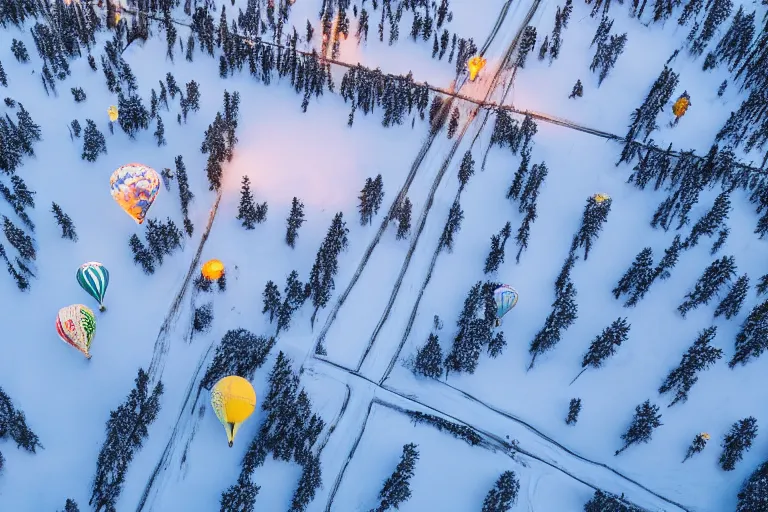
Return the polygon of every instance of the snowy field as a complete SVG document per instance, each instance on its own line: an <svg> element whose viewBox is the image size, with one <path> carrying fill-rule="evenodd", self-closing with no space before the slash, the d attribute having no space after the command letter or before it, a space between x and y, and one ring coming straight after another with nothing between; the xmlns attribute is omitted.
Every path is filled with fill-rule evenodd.
<svg viewBox="0 0 768 512"><path fill-rule="evenodd" d="M521 157L498 145L488 149L497 115L477 106L484 99L624 136L633 110L641 103L672 52L681 50L669 65L681 76L650 137L658 147L706 154L723 124L748 96L724 65L702 72L703 57L719 43L740 4L734 5L700 57L690 57L685 40L692 24L677 25L682 5L663 23L650 23L650 5L641 20L628 15L629 3L611 5L612 34L627 33L626 48L601 86L589 68L596 47L589 47L601 18L588 16L593 5L575 1L557 60L537 59L541 40L552 33L558 1L452 0L444 29L460 38L472 38L488 62L477 81L469 83L453 62L432 57L432 38L411 40L412 10L403 10L397 41L390 45L389 20L379 42L382 1L354 0L347 9L351 25L334 60L394 74L413 73L413 80L470 97L452 101L460 117L455 136L445 126L434 137L414 108L399 125L383 127L381 105L368 115L357 109L352 127L346 125L351 107L338 93L346 67L331 65L334 89L310 100L305 114L286 76L265 86L244 70L219 79L219 47L208 57L197 40L192 63L184 58L192 18L176 3L172 11L178 33L173 62L168 57L161 10L150 24L150 39L133 41L121 54L133 72L144 105L170 71L183 92L192 79L200 85L200 107L179 124L180 96L160 107L166 145L155 144L156 118L132 140L116 123L111 134L106 109L119 100L107 87L100 57L114 32L102 26L91 51L99 69L93 72L84 56L69 60L71 71L48 96L40 80L43 64L30 29L44 17L1 27L0 61L9 85L0 89L2 115L14 121L22 103L43 134L15 171L35 193L32 234L8 202L0 200L0 213L34 237L37 254L28 292L19 292L12 277L0 278L7 337L0 363L0 384L42 444L33 455L6 438L0 413L0 511L61 510L69 497L83 510L101 510L88 504L107 420L130 392L139 367L164 384L160 411L128 467L116 510L137 510L145 491L151 496L142 510L217 510L223 492L237 480L244 454L268 415L259 406L243 426L232 449L199 382L225 332L240 328L269 338L277 328L262 311L264 286L271 279L281 292L291 270L305 283L334 216L342 212L350 243L339 255L334 287L311 325L312 299L295 313L251 382L262 405L278 350L288 355L324 426L312 450L322 470L322 484L305 510L366 511L376 507L381 484L394 471L404 443L417 443L421 455L410 483L412 497L399 510L477 511L501 472L513 469L521 486L515 510L580 511L597 488L619 495L648 511L734 511L742 482L766 459L768 414L767 355L729 369L736 336L752 308L765 301L754 290L765 269L768 246L754 232L759 218L746 190L731 193L730 236L716 255L709 254L715 236L682 253L668 280L655 282L638 306L626 309L610 292L642 248L651 246L656 263L678 233L684 238L722 190L705 188L682 230L652 229L650 219L669 192L625 183L637 161L615 167L623 147L617 142L539 120L529 164L547 163L548 175L540 190L528 246L516 264L515 234L525 215L506 196ZM139 162L158 170L172 169L181 154L194 198L188 208L195 232L149 276L134 262L127 239L147 232L116 205L109 193L109 175L124 163ZM508 345L496 359L482 351L476 372L433 379L413 375L413 358L433 331L447 355L466 294L477 281L509 283L521 296L500 327ZM554 349L538 357L530 372L528 346L552 308L554 285L589 197L597 192L611 195L611 212L586 261L580 258L572 271L579 316ZM77 284L74 271L85 261L100 261L110 270L110 284L89 360L57 339L54 323L58 309L74 303L98 306ZM729 320L712 314L723 295L683 317L675 310L712 260L731 255L751 286L739 314ZM224 163L220 203L209 185L201 145L227 91L241 96L233 159ZM667 409L672 397L657 390L702 329L717 326L714 345L725 353L711 369L700 372L687 400ZM268 458L250 477L260 487L254 510L290 510L303 466ZM300 51L322 50L321 8L338 2L300 0L292 5L282 34L298 33ZM629 338L600 369L589 369L572 384L592 339L619 316L631 325ZM498 441L494 448L471 446L429 425L417 424L383 402L448 417ZM735 421L755 416L759 435L732 472L719 468L720 443ZM648 444L634 445L615 458L636 406L647 399L661 407L661 424ZM227 290L199 294L188 279L211 257L226 263ZM147 217L183 226L177 179L162 187ZM91 162L82 160L83 137L72 139L68 126L91 118L106 139L107 152ZM268 204L267 220L246 231L237 218L243 177L249 177L255 202ZM360 225L359 197L366 178L383 178L383 202L369 225ZM494 274L482 273L491 238L509 221L512 229L503 264ZM386 218L399 193L413 203L410 234L397 241L397 221ZM457 197L464 214L452 251L438 250L449 210ZM306 218L293 249L284 242L292 198L302 201ZM524 26L535 25L539 37L522 70L513 66ZM64 240L50 212L54 201L73 219L79 241ZM214 307L209 330L192 334L194 311L209 301ZM680 465L691 439L702 431L712 435L706 450ZM691 108L674 128L670 104L685 90L691 95ZM230 24L248 1L219 2L212 14L216 29L223 4ZM370 12L368 39L359 45L353 7ZM475 173L460 192L458 168L468 150L475 162ZM757 11L755 41L765 26L766 6L744 1L745 12ZM759 166L765 149L735 149L738 160ZM564 423L571 398L582 398L582 409L576 426ZM17 62L10 41L24 42L30 61ZM583 98L567 99L577 78L583 82ZM88 99L74 103L70 89L81 86ZM2 240L11 262L18 250ZM305 41L307 21L315 29L312 41ZM266 17L268 1L252 0ZM730 83L721 98L716 89L726 78ZM168 460L155 481L149 475ZM103 22L107 11L93 7ZM434 332L436 314L443 326Z"/></svg>

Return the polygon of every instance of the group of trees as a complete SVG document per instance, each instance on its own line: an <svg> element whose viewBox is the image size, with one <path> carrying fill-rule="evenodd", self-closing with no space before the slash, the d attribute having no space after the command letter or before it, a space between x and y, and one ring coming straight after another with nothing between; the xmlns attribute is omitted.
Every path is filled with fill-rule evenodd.
<svg viewBox="0 0 768 512"><path fill-rule="evenodd" d="M10 398L1 387L0 390L0 440L4 440L9 438L15 442L17 447L32 453L36 452L37 447L42 447L38 437L27 424L25 415L20 409L15 408ZM4 464L4 458L0 452L0 471L2 471Z"/></svg>
<svg viewBox="0 0 768 512"><path fill-rule="evenodd" d="M310 323L313 325L317 314L320 309L325 307L330 299L331 293L335 288L335 276L338 271L338 256L348 247L348 229L344 220L342 212L338 212L334 217L324 240L319 249L310 273L308 284L310 297L314 308ZM316 350L323 351L319 344Z"/></svg>
<svg viewBox="0 0 768 512"><path fill-rule="evenodd" d="M410 487L410 480L414 475L415 465L419 458L419 452L416 445L412 443L404 445L400 461L393 472L384 483L378 497L380 501L379 505L375 508L375 512L383 512L392 509L399 509L400 505L408 500L412 494Z"/></svg>
<svg viewBox="0 0 768 512"><path fill-rule="evenodd" d="M221 498L221 512L252 512L260 487L251 482L251 475L256 468L264 464L267 455L271 454L275 460L293 461L302 466L303 470L291 503L290 512L303 512L311 501L322 482L319 453L313 453L313 448L325 425L321 417L312 412L312 403L304 389L299 389L299 377L292 369L290 360L281 350L269 377L269 390L261 403L265 416L258 433L251 443L242 461L240 474L236 483L223 492Z"/></svg>
<svg viewBox="0 0 768 512"><path fill-rule="evenodd" d="M627 32L620 35L610 34L614 19L603 16L590 46L597 44L596 51L590 66L590 71L594 72L599 69L598 82L598 87L600 86L623 52L627 41Z"/></svg>
<svg viewBox="0 0 768 512"><path fill-rule="evenodd" d="M41 129L32 119L29 113L21 103L17 103L16 118L15 124L8 115L0 118L0 171L6 174L11 174L15 172L25 155L34 157L34 144L41 140Z"/></svg>
<svg viewBox="0 0 768 512"><path fill-rule="evenodd" d="M134 262L139 265L146 274L153 274L158 266L162 264L164 256L169 256L182 247L183 233L169 217L165 222L150 218L147 222L145 235L147 246L142 242L136 234L130 236L129 245L133 253Z"/></svg>
<svg viewBox="0 0 768 512"><path fill-rule="evenodd" d="M189 211L188 212L189 203L194 199L194 195L189 188L188 179L186 172L186 168L183 162L182 155L178 155L175 159L175 164L176 170L175 175L178 186L181 205L181 209L184 220L183 221L184 227L187 235L191 237L193 233L194 227L188 215Z"/></svg>
<svg viewBox="0 0 768 512"><path fill-rule="evenodd" d="M96 471L92 484L89 504L98 512L114 510L120 496L129 464L148 436L148 430L160 411L160 398L163 393L163 384L159 380L150 391L150 375L140 368L135 381L135 386L120 406L111 412L106 425L106 438L98 455Z"/></svg>
<svg viewBox="0 0 768 512"><path fill-rule="evenodd" d="M265 288L262 295L263 299L263 314L269 314L269 320L271 324L276 318L277 322L275 337L283 330L287 330L290 326L290 322L293 315L304 303L308 299L311 294L311 288L309 284L304 284L299 281L298 274L294 269L287 278L282 297L277 286L271 280L266 283Z"/></svg>
<svg viewBox="0 0 768 512"><path fill-rule="evenodd" d="M206 129L204 141L201 146L201 152L208 155L206 171L209 182L209 190L219 191L223 174L222 165L225 161L231 161L235 145L238 141L235 135L235 131L238 125L238 121L240 97L237 91L232 94L225 90L224 95L224 113L217 112L214 122Z"/></svg>
<svg viewBox="0 0 768 512"><path fill-rule="evenodd" d="M367 178L364 186L360 193L359 200L359 208L361 225L371 224L373 218L379 211L384 196L382 175L378 174L375 179Z"/></svg>
<svg viewBox="0 0 768 512"><path fill-rule="evenodd" d="M242 221L242 226L249 230L254 229L256 224L265 222L268 210L268 206L266 202L260 203L255 203L253 195L250 186L250 179L247 175L242 177L241 197L239 206L237 220Z"/></svg>

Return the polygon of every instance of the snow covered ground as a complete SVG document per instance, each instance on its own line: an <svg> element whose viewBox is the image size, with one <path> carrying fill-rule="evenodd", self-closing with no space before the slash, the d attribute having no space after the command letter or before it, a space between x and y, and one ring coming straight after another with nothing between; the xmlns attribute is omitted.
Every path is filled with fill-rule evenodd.
<svg viewBox="0 0 768 512"><path fill-rule="evenodd" d="M310 327L311 303L299 310L253 381L258 397L267 393L266 379L279 349L291 357L326 427L321 435L323 486L308 510L368 510L397 462L403 443L416 442L422 453L404 510L476 510L502 470L514 469L522 486L516 510L580 510L597 486L649 509L711 511L733 510L739 485L763 459L768 440L762 432L733 472L718 468L719 442L735 420L754 415L762 429L768 419L768 393L761 384L768 362L764 357L732 370L726 368L740 324L758 300L753 288L736 319L711 318L716 304L701 307L682 319L675 310L712 257L709 239L682 255L669 280L655 283L637 308L627 309L609 293L641 248L651 246L657 261L677 232L651 229L650 218L665 194L625 184L632 167L615 167L621 147L616 143L540 121L530 162L549 166L528 248L515 265L514 235L523 217L505 195L521 159L498 147L491 148L484 171L479 171L495 119L462 100L459 136L449 140L443 130L430 145L425 120L384 129L379 110L346 126L350 105L328 91L302 114L299 97L283 82L265 86L244 73L218 79L218 62L196 50L194 61L160 59L166 50L164 33L154 24L150 41L131 44L124 53L145 100L170 70L181 87L194 78L200 85L202 107L179 126L179 97L161 111L168 145L157 147L153 135L155 120L132 141L118 126L109 134L106 109L118 100L84 58L71 61L72 76L57 82L57 95L47 96L39 80L42 64L27 25L3 27L0 57L9 81L0 93L24 105L44 136L17 171L37 194L32 212L38 253L30 292L19 294L11 278L0 278L7 337L0 363L0 383L45 446L32 456L3 441L4 470L0 475L0 510L57 510L71 497L85 510L107 419L131 389L136 370L159 358L164 391L161 413L130 467L118 510L135 508L167 446L174 446L170 463L152 490L151 510L216 510L221 492L235 481L242 457L265 414L259 409L242 428L231 450L203 392L195 406L185 400L224 332L241 327L270 337L275 328L261 312L264 284L272 279L281 290L292 269L305 281L334 214L342 211L349 230L349 248L340 255L335 293ZM557 1L519 2L454 0L448 30L487 46L487 67L477 82L464 84L461 93L547 114L621 135L670 54L682 46L689 27L677 27L675 14L664 26L647 26L626 14L627 5L613 5L614 33L628 32L627 49L600 88L588 67L595 49L588 48L600 18L589 18L590 5L575 2L560 56L551 66L531 54L505 99L501 93L513 78L510 70L492 79L528 16L542 37L551 31ZM483 354L475 375L451 375L445 383L417 378L404 366L426 340L436 314L445 322L438 334L445 354L455 334L455 322L469 288L480 279L490 239L509 220L513 227L504 263L493 279L514 285L522 299L502 324L508 346L497 360ZM137 160L158 170L174 167L174 157L182 154L195 198L189 209L195 234L150 277L132 263L128 236L145 232L117 207L108 192L109 175L120 165ZM222 102L224 90L241 93L240 119L235 157L225 165L222 200L199 262L218 257L227 265L228 291L186 296L162 346L157 337L198 249L215 195L208 189L200 143ZM732 83L720 99L716 88L728 75L722 67L706 73L684 48L670 66L682 75L673 98L687 89L694 103L675 129L668 128L669 106L659 118L661 129L652 135L658 146L706 153L723 122L745 97ZM587 261L579 260L572 272L580 316L554 350L540 357L528 373L528 345L549 312L555 281L588 197L600 191L612 195L610 216ZM456 76L454 64L431 58L431 42L409 39L412 13L404 13L398 43L377 40L380 8L371 14L368 43L357 46L355 21L337 59L393 73L413 72L415 80L448 89ZM57 309L72 303L94 304L73 279L78 265L89 260L100 261L112 272L105 313L97 315L98 325L90 362L58 340L53 325ZM717 325L715 345L725 351L723 359L700 376L687 401L666 409L670 399L657 389L702 328ZM730 237L717 256L735 255L739 274L747 272L754 284L765 271L766 244L753 234L757 218L743 191L734 192ZM527 455L469 446L372 399L451 416L485 434L516 441ZM297 465L270 460L252 476L261 489L256 505L259 510L286 510L301 472ZM589 370L569 386L593 337L620 315L632 325L629 339L601 370ZM647 399L662 406L662 424L650 442L613 457L636 405ZM453 251L433 256L458 187L457 168L467 149L476 160L476 171L459 198L465 217ZM91 164L81 159L82 139L71 140L67 128L72 119L93 119L106 137L108 152ZM413 204L413 236L396 241L394 222L376 239L385 214L404 185ZM241 179L249 175L256 201L269 203L267 221L246 232L236 219ZM360 226L357 203L365 178L383 174L384 203L370 226ZM176 182L162 189L148 217L182 223ZM314 47L320 46L319 0L295 2L289 23L303 36L307 19L315 26ZM285 223L294 195L304 203L306 218L294 250L284 243ZM213 300L214 319L211 331L189 338L193 307ZM52 200L73 218L80 241L63 240L50 212ZM680 466L690 439L704 430L713 436L706 450ZM577 426L564 424L570 398L580 397L584 405ZM707 211L719 190L706 190L690 215L693 221ZM31 62L17 63L9 46L13 37L25 42ZM577 77L584 83L584 98L567 99ZM22 226L9 204L0 201L0 213ZM74 104L69 88L80 86L88 98ZM321 333L326 355L315 359L315 346ZM97 61L110 32L98 33ZM245 1L225 2L230 18ZM190 29L179 25L179 39L186 44ZM726 21L710 44L714 46L731 21ZM765 7L749 4L761 20ZM343 70L333 69L337 90ZM12 119L16 109L0 106Z"/></svg>

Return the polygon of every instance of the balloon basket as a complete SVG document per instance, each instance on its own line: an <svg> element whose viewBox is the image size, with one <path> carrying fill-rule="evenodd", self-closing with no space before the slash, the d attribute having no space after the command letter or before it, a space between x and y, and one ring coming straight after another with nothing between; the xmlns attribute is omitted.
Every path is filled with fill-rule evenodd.
<svg viewBox="0 0 768 512"><path fill-rule="evenodd" d="M105 312L107 308L105 306L101 305L99 307L99 311L101 312Z"/></svg>

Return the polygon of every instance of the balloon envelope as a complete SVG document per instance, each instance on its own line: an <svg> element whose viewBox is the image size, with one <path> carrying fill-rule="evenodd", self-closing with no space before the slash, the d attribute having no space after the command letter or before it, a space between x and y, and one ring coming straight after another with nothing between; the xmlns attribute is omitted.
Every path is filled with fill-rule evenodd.
<svg viewBox="0 0 768 512"><path fill-rule="evenodd" d="M211 259L204 264L201 271L203 276L207 279L212 280L216 280L220 278L224 273L225 268L223 262L217 259Z"/></svg>
<svg viewBox="0 0 768 512"><path fill-rule="evenodd" d="M478 73L482 70L486 63L486 59L479 55L478 55L469 59L467 64L469 72L469 80L473 82L476 78Z"/></svg>
<svg viewBox="0 0 768 512"><path fill-rule="evenodd" d="M244 378L235 375L222 378L214 386L211 392L211 403L218 419L224 425L227 435L229 447L233 445L235 436L241 425L253 412L256 406L256 394L251 384Z"/></svg>
<svg viewBox="0 0 768 512"><path fill-rule="evenodd" d="M114 171L110 179L111 194L114 200L139 224L143 222L147 212L153 203L159 191L161 179L154 169L139 163L133 163L122 166Z"/></svg>
<svg viewBox="0 0 768 512"><path fill-rule="evenodd" d="M56 320L56 329L58 334L63 341L84 353L86 357L90 359L89 349L93 338L95 334L96 323L93 311L81 304L75 304L59 310Z"/></svg>
<svg viewBox="0 0 768 512"><path fill-rule="evenodd" d="M497 310L496 313L497 319L500 319L516 305L519 297L517 291L513 288L507 285L502 285L494 291L494 298Z"/></svg>
<svg viewBox="0 0 768 512"><path fill-rule="evenodd" d="M114 122L118 119L119 115L118 108L114 105L113 105L108 108L108 112L109 118L111 122Z"/></svg>
<svg viewBox="0 0 768 512"><path fill-rule="evenodd" d="M104 311L103 301L109 282L109 272L100 262L87 262L79 267L76 274L76 278L81 287L90 295L98 301L100 310Z"/></svg>
<svg viewBox="0 0 768 512"><path fill-rule="evenodd" d="M611 199L609 195L604 193L597 193L592 196L596 203L601 203L609 199Z"/></svg>

